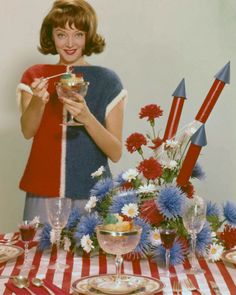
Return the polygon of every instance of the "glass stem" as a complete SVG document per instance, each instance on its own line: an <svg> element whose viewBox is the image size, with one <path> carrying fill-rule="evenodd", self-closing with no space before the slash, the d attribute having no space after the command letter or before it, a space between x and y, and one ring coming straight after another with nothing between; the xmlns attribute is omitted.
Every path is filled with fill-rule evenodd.
<svg viewBox="0 0 236 295"><path fill-rule="evenodd" d="M191 236L191 248L192 252L191 261L192 268L196 268L196 233L192 233Z"/></svg>
<svg viewBox="0 0 236 295"><path fill-rule="evenodd" d="M115 261L116 269L116 276L115 283L118 284L120 283L121 277L121 270L123 259L124 258L120 255L116 255Z"/></svg>
<svg viewBox="0 0 236 295"><path fill-rule="evenodd" d="M170 271L169 270L170 262L170 249L166 249L165 255L166 267L166 272Z"/></svg>
<svg viewBox="0 0 236 295"><path fill-rule="evenodd" d="M27 246L29 246L28 242L25 242L24 245L24 265L27 265L28 261L28 259L29 247Z"/></svg>
<svg viewBox="0 0 236 295"><path fill-rule="evenodd" d="M61 230L60 228L56 228L55 231L56 246L57 250L57 261L59 260L59 256L60 242L61 234Z"/></svg>

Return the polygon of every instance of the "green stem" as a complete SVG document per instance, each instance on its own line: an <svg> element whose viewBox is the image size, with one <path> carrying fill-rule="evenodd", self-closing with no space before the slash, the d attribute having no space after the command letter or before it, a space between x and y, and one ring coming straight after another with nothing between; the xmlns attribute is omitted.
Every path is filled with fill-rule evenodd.
<svg viewBox="0 0 236 295"><path fill-rule="evenodd" d="M152 123L151 121L151 125L153 134L153 139L157 138L156 137L155 128L154 129L155 123L154 122Z"/></svg>
<svg viewBox="0 0 236 295"><path fill-rule="evenodd" d="M145 159L143 155L143 152L141 148L137 150L138 152L141 156L143 160Z"/></svg>

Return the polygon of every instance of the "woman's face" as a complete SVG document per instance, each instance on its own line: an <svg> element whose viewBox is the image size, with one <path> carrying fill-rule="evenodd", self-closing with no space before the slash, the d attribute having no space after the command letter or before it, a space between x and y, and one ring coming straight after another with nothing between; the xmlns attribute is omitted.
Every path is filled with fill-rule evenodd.
<svg viewBox="0 0 236 295"><path fill-rule="evenodd" d="M85 33L86 32L78 30L73 24L71 28L67 23L65 27L66 28L59 28L61 27L53 28L52 34L56 49L60 57L60 59L59 63L62 64L71 65L75 65L80 63L80 59L83 55L83 50L85 46L85 42L86 38Z"/></svg>

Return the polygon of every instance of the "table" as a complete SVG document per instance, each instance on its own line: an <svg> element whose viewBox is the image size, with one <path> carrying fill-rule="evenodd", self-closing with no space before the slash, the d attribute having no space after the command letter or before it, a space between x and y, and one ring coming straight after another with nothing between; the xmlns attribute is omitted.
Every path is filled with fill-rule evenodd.
<svg viewBox="0 0 236 295"><path fill-rule="evenodd" d="M114 258L111 256L107 256L101 253L95 256L91 256L87 254L80 256L74 255L72 253L61 250L59 252L59 260L63 263L67 263L71 267L63 272L57 272L47 269L49 262L56 258L56 251L52 251L47 250L43 252L38 252L34 246L30 251L29 258L37 268L27 273L28 277L33 277L37 276L41 278L45 277L49 281L60 287L65 291L72 292L71 287L72 282L81 277L100 274L115 273L115 269ZM203 258L198 260L199 265L206 270L205 274L194 276L189 276L195 284L201 289L204 294L214 294L209 285L209 281L215 281L219 287L223 295L232 294L232 295L236 294L236 265L221 261L214 263L207 261ZM166 286L162 293L158 294L173 294L172 287L173 283L176 278L171 278L171 279L160 276L160 268L149 259L139 259L131 261L124 260L123 272L127 274L133 274L149 276L160 279L164 282ZM23 262L23 254L13 261L2 264L3 267L0 271L0 275L17 275L21 272L15 267ZM173 267L173 271L176 272L178 280L182 280L186 278L186 276L183 271L190 266L189 261L185 261L184 265L180 265ZM0 294L7 295L13 294L5 288L6 279L0 279ZM183 287L182 294L200 294L198 293L190 292ZM0 234L0 238L4 237Z"/></svg>

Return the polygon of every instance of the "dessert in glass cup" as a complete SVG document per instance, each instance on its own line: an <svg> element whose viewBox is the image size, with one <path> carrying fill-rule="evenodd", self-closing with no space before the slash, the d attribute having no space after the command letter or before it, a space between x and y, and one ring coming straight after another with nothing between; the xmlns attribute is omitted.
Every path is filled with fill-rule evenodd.
<svg viewBox="0 0 236 295"><path fill-rule="evenodd" d="M123 260L122 255L130 252L134 250L139 243L142 231L141 227L132 223L128 221L123 221L121 216L116 215L117 219L117 223L110 223L96 226L96 231L98 242L100 246L106 253L115 255L116 274L113 278L112 282L111 277L107 276L107 280L98 283L92 281L92 286L101 291L110 294L124 294L128 292L132 292L140 287L141 279L129 276L130 275L121 275L121 271Z"/></svg>
<svg viewBox="0 0 236 295"><path fill-rule="evenodd" d="M89 82L84 81L83 76L82 74L77 74L77 75L68 72L68 73L61 75L60 80L60 81L55 84L56 86L56 90L59 97L63 97L68 98L74 100L74 93L77 93L84 97L86 96L88 88ZM83 124L74 119L72 115L70 113L69 115L69 119L66 123L62 123L68 126L82 126Z"/></svg>

